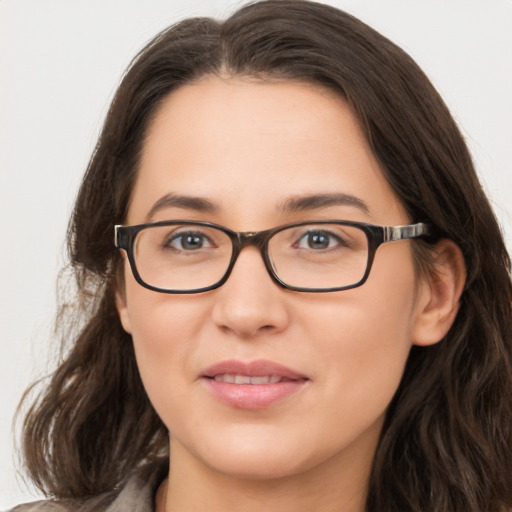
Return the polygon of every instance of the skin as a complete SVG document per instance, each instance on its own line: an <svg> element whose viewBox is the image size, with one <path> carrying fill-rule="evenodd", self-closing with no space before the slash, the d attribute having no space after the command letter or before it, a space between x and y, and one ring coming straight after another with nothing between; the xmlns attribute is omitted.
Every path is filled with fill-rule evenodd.
<svg viewBox="0 0 512 512"><path fill-rule="evenodd" d="M128 264L125 268L125 289L118 293L118 311L125 330L131 333L143 382L154 407L170 431L171 474L157 495L157 510L239 510L320 511L341 510L350 512L363 511L368 476L387 407L397 388L412 344L428 345L441 339L453 321L463 280L461 257L452 244L442 241L437 252L438 277L429 279L416 276L409 240L385 244L378 250L368 282L356 289L324 294L292 292L279 287L268 276L257 248L244 248L228 281L217 290L195 295L167 295L147 290L135 282ZM384 178L352 112L342 99L321 87L293 82L264 82L253 79L207 77L173 92L163 103L148 131L126 224L148 222L148 213L160 198L168 193L206 198L217 207L212 213L171 205L152 214L150 221L182 218L211 221L237 231L262 230L297 221L316 219L344 219L391 226L410 223L409 217ZM239 409L222 403L205 388L199 376L207 366L225 359L248 361L267 359L287 366L309 378L300 391L267 408L256 410ZM333 205L312 210L283 212L282 205L291 198L335 192L354 195L367 205L368 211L353 205Z"/></svg>

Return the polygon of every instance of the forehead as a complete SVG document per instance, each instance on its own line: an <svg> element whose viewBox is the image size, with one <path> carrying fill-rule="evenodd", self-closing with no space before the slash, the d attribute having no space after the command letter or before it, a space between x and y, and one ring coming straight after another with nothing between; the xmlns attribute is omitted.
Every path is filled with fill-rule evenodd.
<svg viewBox="0 0 512 512"><path fill-rule="evenodd" d="M206 198L218 206L220 211L257 220L290 198L311 194L339 193L353 195L371 203L370 208L378 215L398 203L385 179L352 111L342 98L325 88L298 82L269 82L247 78L230 78L208 77L172 92L163 102L148 129L129 214L130 222L141 221L143 216L159 198L166 194L176 194Z"/></svg>

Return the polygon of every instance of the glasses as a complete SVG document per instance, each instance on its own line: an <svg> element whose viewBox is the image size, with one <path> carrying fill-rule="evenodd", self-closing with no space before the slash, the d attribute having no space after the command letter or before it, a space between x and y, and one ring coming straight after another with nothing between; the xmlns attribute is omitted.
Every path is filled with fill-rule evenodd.
<svg viewBox="0 0 512 512"><path fill-rule="evenodd" d="M331 220L299 222L257 232L234 232L222 226L207 222L180 220L174 220L128 226L115 225L115 246L126 251L133 275L137 282L144 287L158 292L176 294L189 294L209 291L217 288L226 282L242 249L253 244L259 249L268 273L277 284L287 289L302 292L329 292L345 290L360 286L367 280L377 248L383 243L431 235L431 227L423 223L392 227L380 226L357 222Z"/></svg>

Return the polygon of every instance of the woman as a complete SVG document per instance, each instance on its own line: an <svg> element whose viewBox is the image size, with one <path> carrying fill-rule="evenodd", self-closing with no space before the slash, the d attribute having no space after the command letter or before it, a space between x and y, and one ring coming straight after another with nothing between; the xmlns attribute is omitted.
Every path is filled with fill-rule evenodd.
<svg viewBox="0 0 512 512"><path fill-rule="evenodd" d="M286 0L248 4L222 23L194 18L164 31L138 55L118 89L77 199L69 233L69 248L77 279L83 323L70 351L24 420L24 454L31 477L54 501L18 510L215 510L226 509L385 511L504 511L512 506L510 470L512 291L509 260L498 225L479 184L466 147L453 119L426 77L403 51L362 23L337 9L314 3Z"/></svg>

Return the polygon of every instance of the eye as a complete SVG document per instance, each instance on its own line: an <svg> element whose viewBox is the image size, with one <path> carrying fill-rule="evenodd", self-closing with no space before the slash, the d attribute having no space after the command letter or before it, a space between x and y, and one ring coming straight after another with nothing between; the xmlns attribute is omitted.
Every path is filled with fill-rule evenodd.
<svg viewBox="0 0 512 512"><path fill-rule="evenodd" d="M174 233L165 240L164 245L166 247L170 247L177 250L184 251L193 251L213 247L211 240L204 233L200 232L185 231L185 232Z"/></svg>
<svg viewBox="0 0 512 512"><path fill-rule="evenodd" d="M347 244L340 236L336 235L329 231L323 230L316 230L312 231L309 231L300 238L297 243L297 247L303 249L323 250L341 246L346 246Z"/></svg>

